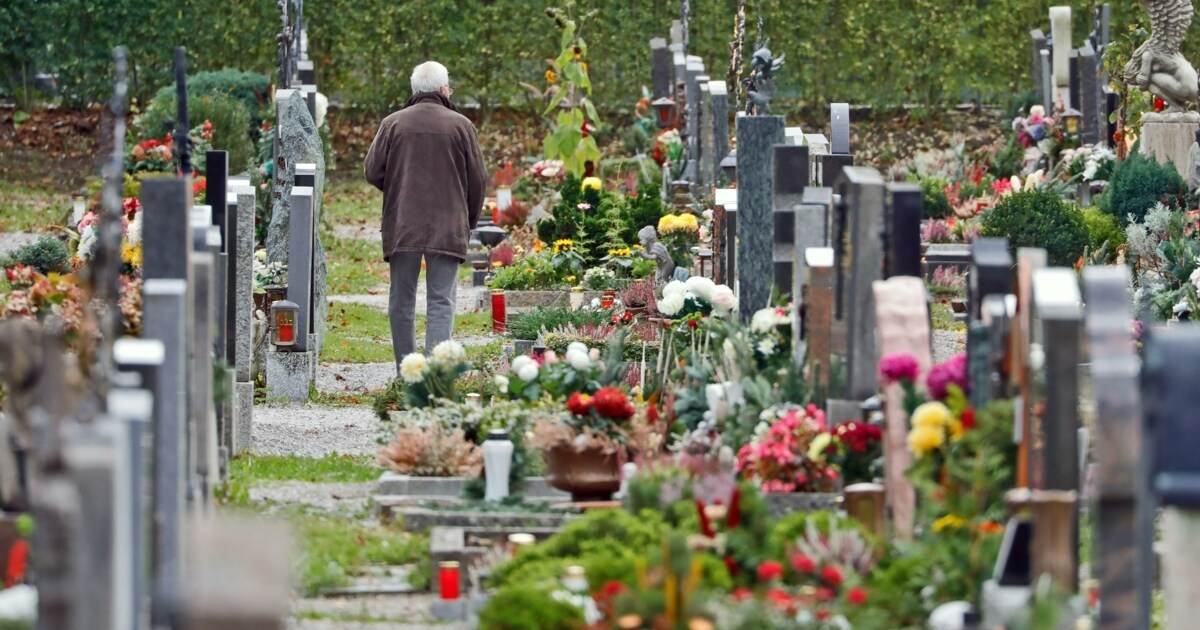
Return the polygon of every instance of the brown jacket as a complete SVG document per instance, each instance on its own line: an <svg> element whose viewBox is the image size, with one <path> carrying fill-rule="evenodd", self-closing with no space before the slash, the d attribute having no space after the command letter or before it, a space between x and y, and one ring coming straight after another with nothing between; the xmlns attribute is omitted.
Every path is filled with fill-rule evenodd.
<svg viewBox="0 0 1200 630"><path fill-rule="evenodd" d="M483 206L487 174L475 129L469 120L457 112L449 100L437 93L416 94L402 109L383 120L365 159L365 179L384 193L382 230L384 260L402 251L439 253L465 260L470 230L475 228Z"/></svg>

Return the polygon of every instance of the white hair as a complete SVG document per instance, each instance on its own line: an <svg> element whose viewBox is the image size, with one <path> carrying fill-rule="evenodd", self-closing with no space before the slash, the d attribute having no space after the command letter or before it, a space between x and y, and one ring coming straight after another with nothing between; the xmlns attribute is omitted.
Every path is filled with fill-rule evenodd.
<svg viewBox="0 0 1200 630"><path fill-rule="evenodd" d="M447 68L443 65L434 61L428 61L415 67L411 77L411 84L414 94L438 92L442 87L450 85Z"/></svg>

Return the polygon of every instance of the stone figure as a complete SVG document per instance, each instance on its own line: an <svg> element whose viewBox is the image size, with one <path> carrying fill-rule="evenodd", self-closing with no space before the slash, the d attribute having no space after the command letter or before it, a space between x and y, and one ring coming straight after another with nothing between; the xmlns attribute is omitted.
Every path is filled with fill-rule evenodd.
<svg viewBox="0 0 1200 630"><path fill-rule="evenodd" d="M1195 190L1200 187L1200 128L1195 131L1195 141L1191 146L1189 154L1189 160L1187 172L1188 178L1188 186L1190 190Z"/></svg>
<svg viewBox="0 0 1200 630"><path fill-rule="evenodd" d="M774 57L765 44L753 53L751 63L751 75L745 82L747 92L746 115L769 115L769 103L774 93L773 74L783 66L786 54Z"/></svg>
<svg viewBox="0 0 1200 630"><path fill-rule="evenodd" d="M646 226L639 231L638 237L643 249L640 253L643 258L655 260L657 264L656 282L661 285L667 283L672 279L676 266L667 249L662 243L658 242L656 229L652 226Z"/></svg>
<svg viewBox="0 0 1200 630"><path fill-rule="evenodd" d="M1140 0L1149 15L1152 29L1150 38L1136 50L1124 70L1125 83L1146 90L1163 99L1167 105L1166 114L1185 112L1188 104L1197 102L1200 83L1195 69L1180 53L1180 46L1186 35L1192 21L1194 11L1191 0Z"/></svg>

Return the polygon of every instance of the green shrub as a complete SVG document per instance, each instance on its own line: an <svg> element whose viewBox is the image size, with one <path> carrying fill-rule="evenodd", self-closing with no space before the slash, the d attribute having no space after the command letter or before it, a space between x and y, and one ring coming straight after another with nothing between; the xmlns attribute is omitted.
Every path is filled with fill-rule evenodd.
<svg viewBox="0 0 1200 630"><path fill-rule="evenodd" d="M568 603L554 599L548 592L532 586L520 585L499 590L479 613L479 629L484 630L568 630L585 627L582 611Z"/></svg>
<svg viewBox="0 0 1200 630"><path fill-rule="evenodd" d="M1115 216L1107 214L1097 207L1093 206L1083 210L1082 214L1089 236L1089 250L1097 251L1107 243L1108 251L1113 252L1126 242L1125 231L1120 221Z"/></svg>
<svg viewBox="0 0 1200 630"><path fill-rule="evenodd" d="M1116 165L1106 193L1099 199L1101 209L1116 218L1124 225L1128 224L1130 215L1140 222L1147 211L1160 201L1172 209L1179 209L1187 192L1186 186L1173 164L1160 164L1153 158L1135 151Z"/></svg>
<svg viewBox="0 0 1200 630"><path fill-rule="evenodd" d="M269 82L265 76L254 72L246 72L230 68L217 71L200 72L187 78L188 98L209 94L220 94L230 96L243 103L251 114L251 122L250 133L255 133L262 122L260 112L267 103L269 96ZM168 86L160 89L155 96L155 100L175 98L175 86Z"/></svg>
<svg viewBox="0 0 1200 630"><path fill-rule="evenodd" d="M229 151L229 170L231 174L243 172L250 166L254 153L254 145L249 134L251 113L243 103L231 96L220 94L205 94L188 98L189 124L194 128L207 120L213 124L213 149ZM174 130L172 126L177 112L174 93L162 93L151 102L136 122L139 139L158 138Z"/></svg>
<svg viewBox="0 0 1200 630"><path fill-rule="evenodd" d="M36 241L25 244L0 262L3 267L11 267L19 264L31 267L43 274L54 273L65 273L70 271L70 253L66 244L62 241L52 236L43 236Z"/></svg>
<svg viewBox="0 0 1200 630"><path fill-rule="evenodd" d="M1024 149L1017 140L1016 135L1012 134L1006 144L992 156L990 173L997 178L1008 179L1015 175L1019 175L1024 161ZM1029 107L1025 107L1022 111L1027 112Z"/></svg>
<svg viewBox="0 0 1200 630"><path fill-rule="evenodd" d="M1050 190L1038 189L1013 194L1003 199L983 215L982 235L990 237L1006 237L1015 260L1016 249L1020 247L1041 247L1047 251L1050 266L1073 266L1088 244L1089 234L1081 212Z"/></svg>
<svg viewBox="0 0 1200 630"><path fill-rule="evenodd" d="M922 191L923 208L924 218L929 219L941 219L953 215L953 209L945 192L947 181L941 178L933 177L927 177L919 181Z"/></svg>
<svg viewBox="0 0 1200 630"><path fill-rule="evenodd" d="M776 522L770 532L768 542L768 553L776 557L784 557L788 549L794 547L797 540L803 537L806 533L808 525L811 521L821 534L827 534L834 529L842 530L852 529L867 537L870 536L857 520L839 515L834 512L822 510L811 512L793 512L785 516Z"/></svg>
<svg viewBox="0 0 1200 630"><path fill-rule="evenodd" d="M569 323L577 326L606 324L611 322L612 313L608 311L585 309L574 311L566 307L537 308L526 313L513 315L507 326L507 335L512 338L526 340L536 340L542 328L551 331Z"/></svg>

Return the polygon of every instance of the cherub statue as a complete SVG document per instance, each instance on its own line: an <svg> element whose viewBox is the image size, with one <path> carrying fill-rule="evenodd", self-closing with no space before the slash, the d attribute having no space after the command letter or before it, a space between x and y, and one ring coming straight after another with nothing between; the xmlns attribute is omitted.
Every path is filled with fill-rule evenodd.
<svg viewBox="0 0 1200 630"><path fill-rule="evenodd" d="M670 281L675 270L675 264L668 250L662 243L658 242L656 229L652 226L646 226L638 232L639 241L643 248L640 253L643 258L655 260L657 264L656 282L661 285Z"/></svg>
<svg viewBox="0 0 1200 630"><path fill-rule="evenodd" d="M1136 50L1123 71L1126 84L1148 91L1164 100L1167 105L1166 114L1185 112L1189 104L1196 102L1200 93L1200 83L1195 69L1179 52L1181 44L1186 36L1194 14L1192 0L1141 0L1151 22L1151 37Z"/></svg>
<svg viewBox="0 0 1200 630"><path fill-rule="evenodd" d="M773 74L783 66L786 53L774 58L767 45L769 41L753 53L751 63L751 76L745 80L747 91L747 106L746 113L760 115L769 114L769 104L774 92Z"/></svg>

